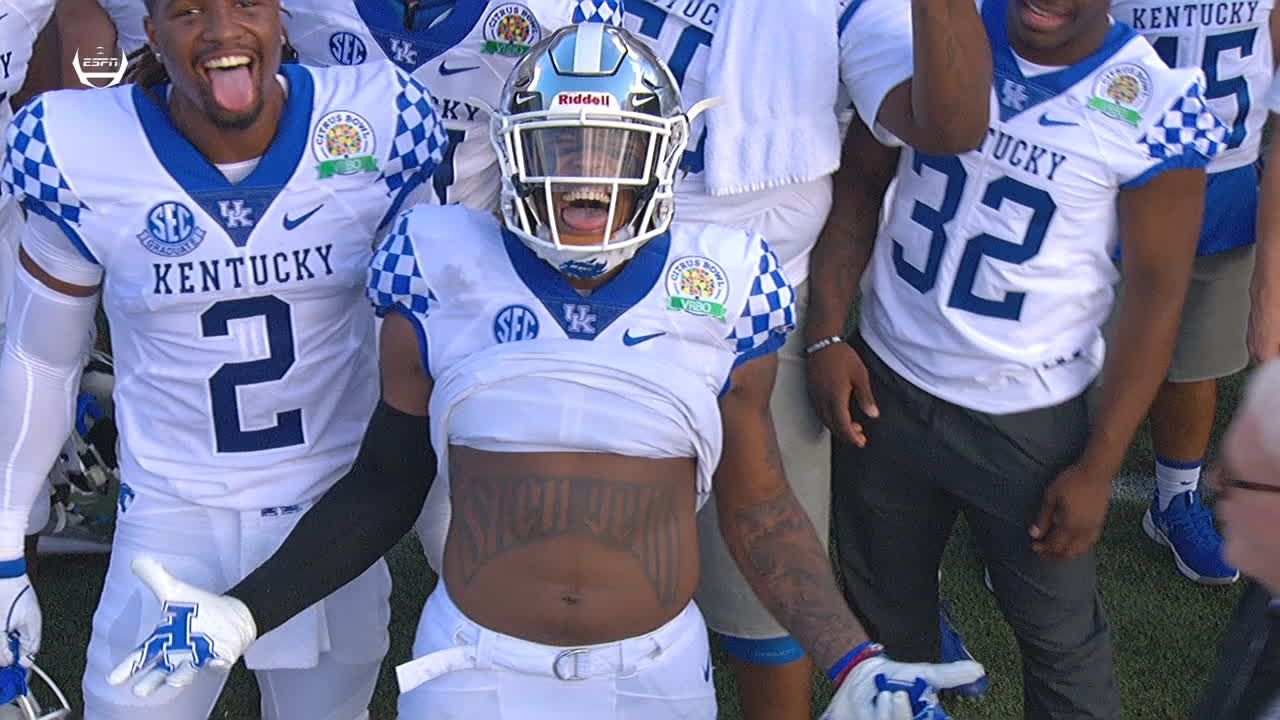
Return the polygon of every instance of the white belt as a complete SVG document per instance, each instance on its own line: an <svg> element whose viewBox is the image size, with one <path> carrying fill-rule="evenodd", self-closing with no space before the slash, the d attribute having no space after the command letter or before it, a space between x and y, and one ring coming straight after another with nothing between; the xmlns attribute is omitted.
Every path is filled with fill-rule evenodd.
<svg viewBox="0 0 1280 720"><path fill-rule="evenodd" d="M406 693L439 676L462 670L500 668L524 674L551 676L568 682L610 677L625 677L633 674L662 654L664 646L654 637L638 638L608 645L573 648L558 648L547 646L542 654L495 654L493 646L496 633L484 630L475 644L456 646L433 652L400 665L395 669L401 693Z"/></svg>

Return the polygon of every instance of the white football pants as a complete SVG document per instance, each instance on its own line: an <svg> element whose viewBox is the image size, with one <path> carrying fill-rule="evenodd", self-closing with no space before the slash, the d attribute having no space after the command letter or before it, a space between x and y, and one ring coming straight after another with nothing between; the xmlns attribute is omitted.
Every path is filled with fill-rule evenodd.
<svg viewBox="0 0 1280 720"><path fill-rule="evenodd" d="M692 602L670 622L646 635L607 644L570 648L541 645L485 629L470 620L454 605L441 581L428 599L419 624L414 647L415 660L397 668L402 693L399 702L399 720L715 720L717 709L707 631L700 612ZM518 602L518 589L513 590L512 602Z"/></svg>
<svg viewBox="0 0 1280 720"><path fill-rule="evenodd" d="M175 578L215 592L228 589L273 552L302 514L300 507L244 512L204 507L127 488L126 480L103 594L94 616L83 685L86 720L207 720L229 673L203 670L191 686L178 689L163 686L147 699L134 696L129 683L114 688L106 682L107 674L149 635L162 614L154 594L131 572L131 563L140 553L155 557ZM365 716L389 642L391 580L384 560L379 563L316 605L254 642L244 661L255 672L261 692L262 720L352 720Z"/></svg>

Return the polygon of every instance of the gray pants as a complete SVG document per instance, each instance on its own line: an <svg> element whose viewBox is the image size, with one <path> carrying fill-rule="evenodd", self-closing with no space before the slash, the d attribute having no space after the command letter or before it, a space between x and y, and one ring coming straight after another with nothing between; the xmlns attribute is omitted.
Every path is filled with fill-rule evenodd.
<svg viewBox="0 0 1280 720"><path fill-rule="evenodd" d="M964 513L990 571L998 603L1019 642L1023 659L1024 716L1036 720L1119 718L1119 693L1113 670L1110 630L1097 591L1094 552L1069 561L1045 563L1032 552L1028 532L1049 481L1078 458L1087 440L1089 409L1086 395L1051 408L1003 416L975 412L935 398L894 373L859 339L857 349L869 368L881 418L873 421L862 418L869 439L866 449L842 446L835 451L833 470L833 518L846 599L894 659L921 662L939 660L938 568L958 513Z"/></svg>

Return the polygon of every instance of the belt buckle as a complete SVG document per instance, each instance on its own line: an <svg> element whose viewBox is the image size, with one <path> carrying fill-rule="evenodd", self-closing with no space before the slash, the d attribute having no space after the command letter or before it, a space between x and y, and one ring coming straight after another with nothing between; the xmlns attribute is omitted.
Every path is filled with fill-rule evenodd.
<svg viewBox="0 0 1280 720"><path fill-rule="evenodd" d="M556 678L563 681L582 681L587 679L587 677L580 675L580 658L589 654L590 650L583 648L575 648L559 652L553 661L552 668L553 673ZM569 675L562 674L561 665L563 661L573 657L573 664L572 673Z"/></svg>

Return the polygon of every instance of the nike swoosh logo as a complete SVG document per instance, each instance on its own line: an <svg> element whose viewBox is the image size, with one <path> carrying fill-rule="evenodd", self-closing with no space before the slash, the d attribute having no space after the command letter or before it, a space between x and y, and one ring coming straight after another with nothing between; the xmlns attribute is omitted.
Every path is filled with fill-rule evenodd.
<svg viewBox="0 0 1280 720"><path fill-rule="evenodd" d="M1046 127L1065 126L1077 126L1079 123L1072 121L1061 121L1050 119L1046 112L1039 117L1039 124Z"/></svg>
<svg viewBox="0 0 1280 720"><path fill-rule="evenodd" d="M286 231L290 231L296 228L306 221L322 208L324 203L303 215L295 219L289 219L287 212L283 219L283 225Z"/></svg>
<svg viewBox="0 0 1280 720"><path fill-rule="evenodd" d="M442 76L448 76L466 72L478 69L480 66L458 67L447 67L445 62L442 61L439 67L439 71Z"/></svg>
<svg viewBox="0 0 1280 720"><path fill-rule="evenodd" d="M666 335L665 331L646 335L636 336L631 335L629 328L624 334L623 339L624 344L629 347L634 346L661 336Z"/></svg>

